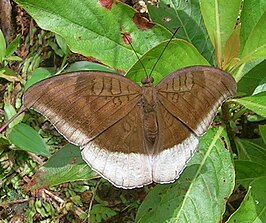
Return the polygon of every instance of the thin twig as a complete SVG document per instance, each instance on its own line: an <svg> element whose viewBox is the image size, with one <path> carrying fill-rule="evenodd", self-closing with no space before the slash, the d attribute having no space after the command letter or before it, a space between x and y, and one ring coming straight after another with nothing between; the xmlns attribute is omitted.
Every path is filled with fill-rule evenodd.
<svg viewBox="0 0 266 223"><path fill-rule="evenodd" d="M28 152L29 155L32 159L34 161L40 165L43 165L44 163L42 159L35 154L30 152Z"/></svg>
<svg viewBox="0 0 266 223"><path fill-rule="evenodd" d="M94 190L93 191L91 200L89 205L88 214L88 219L90 217L90 213L92 206L92 204L94 200L96 193L98 187L100 183L102 178L97 182L97 183Z"/></svg>
<svg viewBox="0 0 266 223"><path fill-rule="evenodd" d="M34 198L25 198L27 199L22 199L6 202L0 203L0 206L3 207L10 206L21 203L27 202L33 199Z"/></svg>
<svg viewBox="0 0 266 223"><path fill-rule="evenodd" d="M41 190L47 195L56 201L60 203L60 205L61 205L66 202L61 198L55 195L51 192L46 189ZM73 205L73 209L75 214L78 216L79 216L83 213L85 212L80 208L75 205Z"/></svg>

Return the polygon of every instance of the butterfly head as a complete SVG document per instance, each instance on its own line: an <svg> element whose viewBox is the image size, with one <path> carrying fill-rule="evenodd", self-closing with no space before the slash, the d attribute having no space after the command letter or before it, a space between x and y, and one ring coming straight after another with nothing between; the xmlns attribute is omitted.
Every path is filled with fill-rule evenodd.
<svg viewBox="0 0 266 223"><path fill-rule="evenodd" d="M147 76L143 78L141 82L143 85L144 86L151 86L153 84L154 80L155 79L151 76Z"/></svg>

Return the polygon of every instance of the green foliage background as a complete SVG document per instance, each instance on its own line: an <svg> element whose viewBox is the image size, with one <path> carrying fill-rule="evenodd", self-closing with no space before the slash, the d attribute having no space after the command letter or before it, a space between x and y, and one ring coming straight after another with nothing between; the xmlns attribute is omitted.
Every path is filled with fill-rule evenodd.
<svg viewBox="0 0 266 223"><path fill-rule="evenodd" d="M145 73L131 46L123 41L122 34L129 34L132 39L132 44L141 61L145 66L146 73L150 72L176 27L180 27L175 39L169 44L152 73L157 82L172 71L191 65L209 65L216 66L232 74L238 84L238 93L236 98L229 101L222 107L222 112L229 117L226 124L218 128L210 128L202 138L197 152L180 178L174 184L157 185L152 189L139 207L135 222L219 222L225 217L228 222L266 222L266 145L266 131L265 124L257 128L259 137L255 139L240 137L239 120L244 116L246 120L256 124L265 123L266 114L266 74L265 70L266 58L266 0L231 0L204 0L178 1L161 0L158 6L148 6L149 17L156 24L149 28L139 28L133 19L137 12L129 6L119 2L113 3L111 8L105 8L96 0L83 1L79 0L71 1L56 0L52 2L41 0L16 0L32 17L42 29L55 33L57 45L52 49L66 58L70 51L94 58L108 66L97 65L90 63L77 63L67 68L72 71L81 69L108 70L115 72L113 68L125 71L127 77L139 83ZM47 136L42 136L40 128L29 125L31 118L26 114L21 124L23 118L17 118L1 138L1 160L3 161L6 148L19 149L49 158L43 166L36 168L34 163L29 166L34 175L28 190L38 190L43 187L52 188L65 182L84 180L95 181L96 174L87 167L81 159L78 150L69 145L54 153L57 146L47 140ZM16 39L8 47L0 31L0 77L11 82L15 80L22 83L27 88L34 83L53 74L62 72L67 65L65 59L57 69L37 68L40 58L38 54L23 62L22 75L15 74L8 70L10 60L21 60L13 54L18 44ZM116 211L95 197L97 187L95 183L83 189L93 190L94 198L99 202L91 207L91 222L100 222L117 215ZM229 214L224 214L229 195L240 185L248 192L237 210ZM26 215L27 219L33 219L33 214L40 213L44 217L50 216L53 222L57 222L51 207L40 200L35 205L35 213ZM3 108L8 119L16 112L6 93ZM10 200L13 196L1 194L1 202ZM1 173L3 183L8 170L4 169ZM82 216L85 220L89 215L85 210ZM18 94L18 109L21 95ZM73 203L79 207L79 200Z"/></svg>

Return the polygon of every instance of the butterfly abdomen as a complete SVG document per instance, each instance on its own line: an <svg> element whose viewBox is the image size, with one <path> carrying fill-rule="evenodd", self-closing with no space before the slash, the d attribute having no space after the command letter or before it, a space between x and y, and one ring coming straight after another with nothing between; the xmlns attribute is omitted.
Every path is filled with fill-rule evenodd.
<svg viewBox="0 0 266 223"><path fill-rule="evenodd" d="M143 116L143 120L144 132L145 138L151 148L152 149L158 135L158 126L156 108L155 95L155 91L153 85L147 86L144 85L142 89L142 96Z"/></svg>
<svg viewBox="0 0 266 223"><path fill-rule="evenodd" d="M145 137L148 142L152 145L154 145L155 142L158 134L158 127L156 113L154 112L144 113L144 127Z"/></svg>

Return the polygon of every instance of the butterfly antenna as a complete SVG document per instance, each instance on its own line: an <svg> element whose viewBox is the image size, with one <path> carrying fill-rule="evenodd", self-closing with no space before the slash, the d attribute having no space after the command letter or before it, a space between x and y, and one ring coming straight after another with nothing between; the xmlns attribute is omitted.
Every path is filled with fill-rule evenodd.
<svg viewBox="0 0 266 223"><path fill-rule="evenodd" d="M165 46L161 53L156 62L153 66L149 75L150 77L152 73L156 66L163 54L166 49L172 40L175 36L180 27L178 27L173 34Z"/></svg>
<svg viewBox="0 0 266 223"><path fill-rule="evenodd" d="M128 38L126 34L123 34L124 37L130 45L133 51L138 59L138 60L143 68L146 75L147 77L148 75L148 74L146 70L144 65L140 59L140 58L137 53L132 44L131 45L131 40Z"/></svg>

